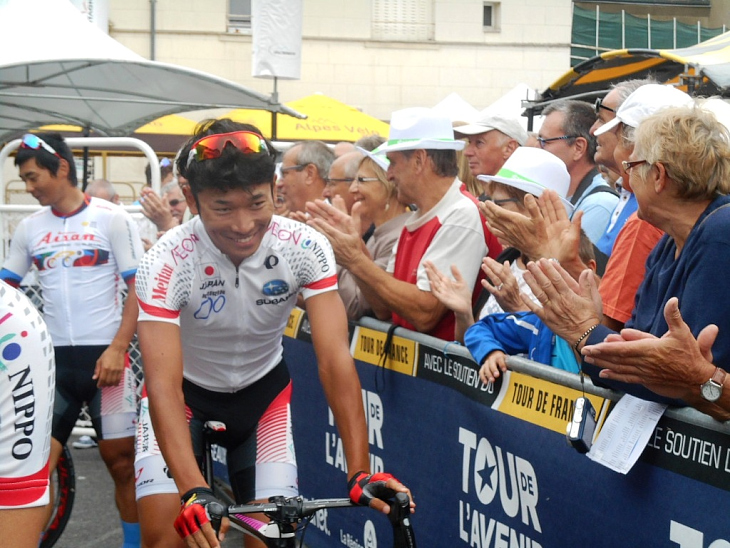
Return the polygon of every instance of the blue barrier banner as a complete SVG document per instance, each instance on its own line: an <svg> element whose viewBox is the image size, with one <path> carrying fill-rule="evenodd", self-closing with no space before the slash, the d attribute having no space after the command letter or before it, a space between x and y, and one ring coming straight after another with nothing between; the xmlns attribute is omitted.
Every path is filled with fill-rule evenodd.
<svg viewBox="0 0 730 548"><path fill-rule="evenodd" d="M355 325L351 340L351 349L361 381L363 401L368 425L372 472L389 471L412 489L417 507L413 523L419 547L531 548L548 547L637 547L730 548L730 435L663 416L640 460L627 475L618 474L589 460L566 443L565 427L581 391L510 370L493 385L483 385L478 378L476 364L462 352L449 352L449 345L438 348L398 335L389 342L386 332ZM284 355L294 382L293 406L294 433L302 495L310 498L347 496L347 474L342 444L319 383L315 354L307 332L294 329L284 340ZM319 513L306 532L305 542L315 547L381 548L393 545L388 519L371 510L358 508ZM587 393L599 414L599 428L613 405L610 400ZM307 327L306 316L294 320L303 328Z"/></svg>

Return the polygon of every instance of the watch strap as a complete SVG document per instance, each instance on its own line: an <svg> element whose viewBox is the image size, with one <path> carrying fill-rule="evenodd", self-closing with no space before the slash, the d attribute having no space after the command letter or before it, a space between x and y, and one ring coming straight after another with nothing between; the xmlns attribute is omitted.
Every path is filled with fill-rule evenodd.
<svg viewBox="0 0 730 548"><path fill-rule="evenodd" d="M717 366L710 380L715 383L723 388L725 379L727 374L724 370Z"/></svg>

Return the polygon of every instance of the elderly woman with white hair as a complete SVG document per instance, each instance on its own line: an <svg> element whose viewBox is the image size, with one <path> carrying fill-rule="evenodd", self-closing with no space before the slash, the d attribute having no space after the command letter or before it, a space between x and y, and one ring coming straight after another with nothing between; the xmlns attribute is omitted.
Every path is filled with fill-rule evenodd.
<svg viewBox="0 0 730 548"><path fill-rule="evenodd" d="M694 105L664 109L642 121L636 132L635 147L623 166L638 201L638 216L666 233L653 250L646 263L646 274L637 294L633 314L625 326L661 338L669 330L663 311L670 298L677 297L685 321L695 337L709 324L723 325L730 315L730 287L717 281L730 270L730 134L712 113ZM529 307L558 334L572 343L575 351L618 337L601 324L601 310L593 277L584 272L576 285L558 266L543 260L529 266L526 278L540 304L527 303ZM715 366L730 370L730 334L722 329L712 348ZM584 361L584 369L598 382L607 375L600 376L601 352L588 348L583 352L591 357ZM638 385L610 382L612 387L650 399L664 401L668 399ZM710 400L687 402L714 416L723 416L723 412ZM664 397L680 394L663 392Z"/></svg>

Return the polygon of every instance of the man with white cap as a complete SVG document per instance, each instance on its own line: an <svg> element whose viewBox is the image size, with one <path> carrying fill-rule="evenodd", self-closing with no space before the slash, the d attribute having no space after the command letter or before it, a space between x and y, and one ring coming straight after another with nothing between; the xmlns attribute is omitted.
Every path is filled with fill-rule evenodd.
<svg viewBox="0 0 730 548"><path fill-rule="evenodd" d="M628 217L616 238L599 290L603 304L603 323L614 330L620 330L631 317L636 293L644 277L646 259L663 234L661 230L638 217L636 211ZM664 108L691 104L693 98L674 87L657 84L648 84L640 87L630 94L617 110L613 119L606 122L593 132L598 138L610 132L617 132L617 143L613 154L616 165L621 166L621 162L628 159L633 149L635 130L644 119ZM628 175L621 167L624 186L631 192Z"/></svg>
<svg viewBox="0 0 730 548"><path fill-rule="evenodd" d="M469 287L477 289L482 258L487 255L496 257L501 250L500 244L487 230L478 210L474 197L468 194L456 176L457 168L456 151L464 148L464 142L455 140L450 120L424 108L410 108L394 112L391 120L389 140L378 150L386 155L390 163L387 172L388 179L396 185L399 202L414 204L417 209L407 221L385 271L379 268L360 246L352 250L353 256L348 259L348 267L378 318L391 320L397 325L448 340L454 338L454 316L432 293L423 262L428 259L447 273L452 264L458 268ZM327 213L337 214L332 211L324 204Z"/></svg>
<svg viewBox="0 0 730 548"><path fill-rule="evenodd" d="M596 134L601 127L615 118L616 112L627 98L642 85L659 83L654 80L648 79L635 79L616 83L603 98L597 98L594 106L596 118L590 129L596 140L596 150L594 157L595 163L619 175L614 187L619 195L619 200L612 213L603 235L596 243L597 249L607 258L611 255L616 237L626 221L637 208L637 202L632 192L624 187L620 162L615 161L614 152L619 138L617 128Z"/></svg>
<svg viewBox="0 0 730 548"><path fill-rule="evenodd" d="M518 120L484 110L472 123L455 127L454 131L458 138L467 137L467 144L463 153L468 160L470 170L474 176L485 175L495 175L514 151L520 146L524 146L528 138L527 133Z"/></svg>

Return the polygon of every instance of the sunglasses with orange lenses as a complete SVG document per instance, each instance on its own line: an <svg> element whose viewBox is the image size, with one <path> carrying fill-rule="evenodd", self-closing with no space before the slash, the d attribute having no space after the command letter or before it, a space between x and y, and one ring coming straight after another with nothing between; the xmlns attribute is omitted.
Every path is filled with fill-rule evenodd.
<svg viewBox="0 0 730 548"><path fill-rule="evenodd" d="M230 144L240 151L245 154L256 154L264 152L270 154L264 139L261 135L248 131L238 131L234 132L208 135L200 139L193 144L188 157L187 165L188 167L194 158L198 162L217 158L221 156L226 146Z"/></svg>

